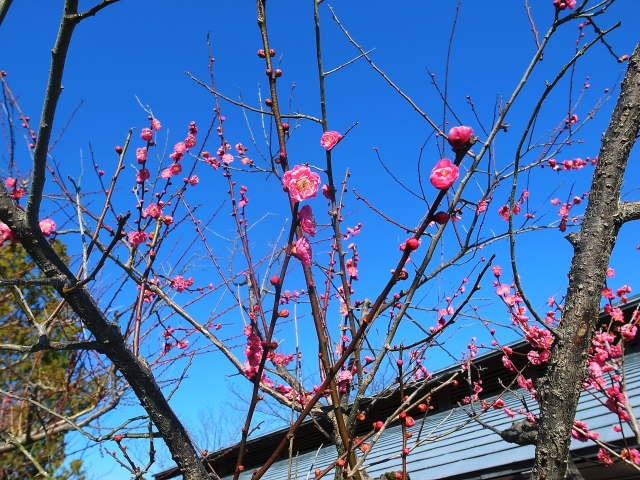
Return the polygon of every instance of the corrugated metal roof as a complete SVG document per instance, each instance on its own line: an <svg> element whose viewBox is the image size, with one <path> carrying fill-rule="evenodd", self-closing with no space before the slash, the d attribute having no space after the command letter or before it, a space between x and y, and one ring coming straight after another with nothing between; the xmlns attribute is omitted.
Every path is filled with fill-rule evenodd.
<svg viewBox="0 0 640 480"><path fill-rule="evenodd" d="M408 470L413 480L439 479L463 475L467 478L481 478L472 474L534 459L534 446L520 446L503 441L501 437L468 418L467 414L459 408L426 417L410 429L414 435L410 440L409 448L419 443L408 458ZM400 469L401 429L398 424L385 430L366 460L367 472L371 477L377 477L386 472ZM596 397L584 391L581 396L576 419L586 422L590 430L598 432L602 441L613 442L622 438L622 433L615 432L612 427L617 424L617 416L609 411ZM325 468L335 459L336 451L334 445L325 445L318 454L313 451L297 456L294 460L292 480L305 480L311 468ZM640 407L640 353L635 353L627 356L625 364L630 401L634 408ZM500 429L508 428L513 421L504 411L491 409L480 417L484 422ZM264 480L281 480L287 477L288 461L282 460L273 465L264 476ZM515 395L508 393L502 397L508 407L515 411L523 406ZM529 408L536 414L537 405L526 391L518 390L519 394L526 398ZM573 440L571 446L572 451L584 447L585 443ZM239 477L243 480L250 480L252 472L248 470ZM633 438L632 431L625 425L624 432L627 437ZM453 430L463 424L464 426L436 440L439 435Z"/></svg>

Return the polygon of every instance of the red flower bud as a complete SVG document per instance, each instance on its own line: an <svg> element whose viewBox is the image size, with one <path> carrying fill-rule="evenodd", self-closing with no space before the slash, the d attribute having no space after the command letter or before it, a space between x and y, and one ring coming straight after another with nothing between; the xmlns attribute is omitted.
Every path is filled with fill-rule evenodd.
<svg viewBox="0 0 640 480"><path fill-rule="evenodd" d="M274 286L276 286L280 284L280 280L279 277L274 275L270 279L270 283Z"/></svg>
<svg viewBox="0 0 640 480"><path fill-rule="evenodd" d="M120 443L123 437L121 437L123 436L119 434L114 436L114 440L119 443Z"/></svg>
<svg viewBox="0 0 640 480"><path fill-rule="evenodd" d="M264 49L260 49L257 51L257 55L261 58L265 58L266 56Z"/></svg>
<svg viewBox="0 0 640 480"><path fill-rule="evenodd" d="M269 107L273 106L272 105L272 100L270 98L266 98L268 99L265 99L264 103Z"/></svg>
<svg viewBox="0 0 640 480"><path fill-rule="evenodd" d="M268 68L265 72L268 77L271 77L272 73L272 69Z"/></svg>
<svg viewBox="0 0 640 480"><path fill-rule="evenodd" d="M427 405L423 403L422 403L418 405L418 409L422 412L426 411L427 409Z"/></svg>
<svg viewBox="0 0 640 480"><path fill-rule="evenodd" d="M116 153L121 154L122 154L123 150L124 149L120 146L116 146L115 149Z"/></svg>
<svg viewBox="0 0 640 480"><path fill-rule="evenodd" d="M420 243L418 239L414 238L411 238L406 241L405 246L409 251L413 251L417 249L418 248Z"/></svg>
<svg viewBox="0 0 640 480"><path fill-rule="evenodd" d="M278 78L282 76L282 70L280 69L276 69L274 73L275 77Z"/></svg>
<svg viewBox="0 0 640 480"><path fill-rule="evenodd" d="M290 124L288 123L283 123L282 126L283 129L286 133L289 130L290 126Z"/></svg>
<svg viewBox="0 0 640 480"><path fill-rule="evenodd" d="M433 221L440 225L442 225L446 224L450 217L446 212L440 211L433 215Z"/></svg>
<svg viewBox="0 0 640 480"><path fill-rule="evenodd" d="M274 57L276 53L276 50L274 49L270 49L269 52L270 57Z"/></svg>
<svg viewBox="0 0 640 480"><path fill-rule="evenodd" d="M289 315L289 311L286 309L284 309L279 311L278 316L282 318L287 318Z"/></svg>
<svg viewBox="0 0 640 480"><path fill-rule="evenodd" d="M343 459L339 459L336 463L339 467L343 467L345 464L345 460Z"/></svg>
<svg viewBox="0 0 640 480"><path fill-rule="evenodd" d="M384 426L383 422L379 421L375 422L373 422L373 428L376 430L380 430Z"/></svg>

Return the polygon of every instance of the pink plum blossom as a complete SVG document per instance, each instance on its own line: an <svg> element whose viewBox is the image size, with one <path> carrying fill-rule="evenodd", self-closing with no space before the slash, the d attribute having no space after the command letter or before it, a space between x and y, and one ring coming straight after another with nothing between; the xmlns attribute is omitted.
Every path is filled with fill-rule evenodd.
<svg viewBox="0 0 640 480"><path fill-rule="evenodd" d="M171 280L170 284L170 288L177 290L177 292L182 292L193 285L194 281L192 277L185 279L181 275L177 275Z"/></svg>
<svg viewBox="0 0 640 480"><path fill-rule="evenodd" d="M161 207L157 204L153 203L146 207L144 214L145 217L151 217L155 219L158 219L161 215L162 217L162 211Z"/></svg>
<svg viewBox="0 0 640 480"><path fill-rule="evenodd" d="M148 141L152 140L153 136L153 132L151 129L147 128L143 128L140 135L143 140Z"/></svg>
<svg viewBox="0 0 640 480"><path fill-rule="evenodd" d="M469 143L473 134L473 128L466 126L458 126L450 129L448 136L448 141L451 146L453 151L456 152L463 150L465 146Z"/></svg>
<svg viewBox="0 0 640 480"><path fill-rule="evenodd" d="M157 119L154 118L151 123L151 128L156 131L160 130L161 128L161 122Z"/></svg>
<svg viewBox="0 0 640 480"><path fill-rule="evenodd" d="M441 190L445 190L452 186L459 176L459 168L449 160L445 158L439 161L433 169L430 175L430 180L433 186Z"/></svg>
<svg viewBox="0 0 640 480"><path fill-rule="evenodd" d="M316 196L320 183L320 177L317 173L313 172L307 167L299 165L296 165L290 170L284 173L283 178L283 185L288 190L290 198L292 202L298 202L302 200L312 198Z"/></svg>
<svg viewBox="0 0 640 480"><path fill-rule="evenodd" d="M312 237L316 235L316 223L311 207L308 205L306 205L299 210L298 215L300 225L303 231Z"/></svg>
<svg viewBox="0 0 640 480"><path fill-rule="evenodd" d="M136 150L136 154L137 162L139 163L143 163L146 161L147 157L147 148L145 147L141 147L143 148L139 148Z"/></svg>
<svg viewBox="0 0 640 480"><path fill-rule="evenodd" d="M342 139L342 135L338 132L334 131L328 131L323 133L320 143L322 147L329 151Z"/></svg>
<svg viewBox="0 0 640 480"><path fill-rule="evenodd" d="M193 175L188 179L188 183L193 186L197 185L199 182L199 178L197 175Z"/></svg>
<svg viewBox="0 0 640 480"><path fill-rule="evenodd" d="M131 244L135 246L145 242L147 238L147 234L145 232L141 231L133 231L128 234L128 239Z"/></svg>
<svg viewBox="0 0 640 480"><path fill-rule="evenodd" d="M312 256L312 252L310 244L306 236L303 236L299 239L292 245L291 252L300 261L305 268L311 266Z"/></svg>
<svg viewBox="0 0 640 480"><path fill-rule="evenodd" d="M196 145L197 141L196 137L192 134L189 134L185 140L184 143L185 144L187 148L192 148Z"/></svg>
<svg viewBox="0 0 640 480"><path fill-rule="evenodd" d="M51 219L44 219L39 222L40 229L45 237L48 237L55 232L56 228L56 226L55 222Z"/></svg>
<svg viewBox="0 0 640 480"><path fill-rule="evenodd" d="M146 168L139 170L139 171L136 176L136 183L140 184L141 183L150 178L150 171Z"/></svg>
<svg viewBox="0 0 640 480"><path fill-rule="evenodd" d="M0 223L0 248L6 240L12 244L20 243L18 240L13 233L7 225L1 222Z"/></svg>
<svg viewBox="0 0 640 480"><path fill-rule="evenodd" d="M16 179L12 177L8 177L5 181L4 183L6 188L9 189L13 189L16 184Z"/></svg>

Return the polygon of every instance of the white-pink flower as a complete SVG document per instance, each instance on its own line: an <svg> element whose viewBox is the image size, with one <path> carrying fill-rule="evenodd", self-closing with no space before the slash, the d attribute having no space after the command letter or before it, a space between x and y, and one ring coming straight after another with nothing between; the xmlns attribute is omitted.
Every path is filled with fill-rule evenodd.
<svg viewBox="0 0 640 480"><path fill-rule="evenodd" d="M39 225L41 229L41 230L45 237L48 237L55 232L56 228L56 226L55 222L51 219L44 219L39 222Z"/></svg>

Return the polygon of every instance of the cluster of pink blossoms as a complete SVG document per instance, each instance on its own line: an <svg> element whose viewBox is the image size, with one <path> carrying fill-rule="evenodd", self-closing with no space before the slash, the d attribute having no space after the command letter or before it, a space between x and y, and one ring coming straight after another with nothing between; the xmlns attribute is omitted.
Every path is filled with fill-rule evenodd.
<svg viewBox="0 0 640 480"><path fill-rule="evenodd" d="M180 293L192 286L195 280L191 277L187 278L189 279L184 279L184 276L178 275L171 280L170 284L170 288L175 290Z"/></svg>
<svg viewBox="0 0 640 480"><path fill-rule="evenodd" d="M248 379L252 379L257 374L262 356L263 350L259 337L253 332L253 328L250 324L244 327L244 333L247 337L247 341L244 353L247 358L244 365L244 374Z"/></svg>
<svg viewBox="0 0 640 480"><path fill-rule="evenodd" d="M528 323L530 318L526 315L527 311L522 298L519 294L514 285L501 284L499 281L502 271L501 266L494 266L492 270L496 278L493 284L497 288L495 292L503 301L507 307L512 319L512 323L520 328L529 344L536 349L529 352L528 357L530 362L536 365L548 362L550 355L550 351L554 338L552 334L546 329L540 328L535 324L531 325ZM514 368L509 358L505 355L503 358L504 365L511 370ZM504 350L509 347L503 347Z"/></svg>
<svg viewBox="0 0 640 480"><path fill-rule="evenodd" d="M0 221L0 247L3 247L4 242L8 242L13 245L21 243L18 239L7 225ZM54 234L56 230L56 226L55 222L51 219L46 219L40 220L39 225L41 230L43 234L47 238Z"/></svg>
<svg viewBox="0 0 640 480"><path fill-rule="evenodd" d="M320 184L320 176L316 173L311 171L308 167L297 165L283 174L283 187L289 194L290 200L295 203L307 199L314 198L317 194ZM299 259L303 266L308 267L311 265L312 257L311 247L307 236L302 236L289 247L292 255ZM315 228L316 224L311 207L305 204L298 212L298 221L303 232L313 237L316 232Z"/></svg>
<svg viewBox="0 0 640 480"><path fill-rule="evenodd" d="M529 197L529 190L524 190L521 195L518 201L514 205L510 212L509 205L504 205L497 211L503 220L509 221L510 213L514 215L520 214L521 210L521 205L525 203L527 198ZM534 214L526 213L524 218L534 218ZM480 211L480 206L483 202L481 201L478 206L478 210L476 212L477 215L479 209ZM486 203L483 207L482 211L486 210Z"/></svg>
<svg viewBox="0 0 640 480"><path fill-rule="evenodd" d="M568 7L571 11L575 8L576 4L576 0L553 0L553 4L556 8L560 10L564 10Z"/></svg>
<svg viewBox="0 0 640 480"><path fill-rule="evenodd" d="M187 138L183 142L179 142L174 145L174 150L170 157L173 161L172 165L165 169L161 173L161 178L167 179L180 174L182 171L182 167L179 162L184 158L184 154L191 148L195 146L197 142L196 135L198 131L196 123L192 121L189 126Z"/></svg>
<svg viewBox="0 0 640 480"><path fill-rule="evenodd" d="M12 177L8 177L4 182L5 186L9 192L12 199L17 200L21 199L26 193L24 189L18 186L16 179Z"/></svg>
<svg viewBox="0 0 640 480"><path fill-rule="evenodd" d="M580 170L590 162L593 166L597 162L598 158L596 157L591 161L588 156L585 160L579 158L575 158L572 160L563 160L560 164L554 159L548 159L548 166L552 168L555 171L559 171Z"/></svg>

